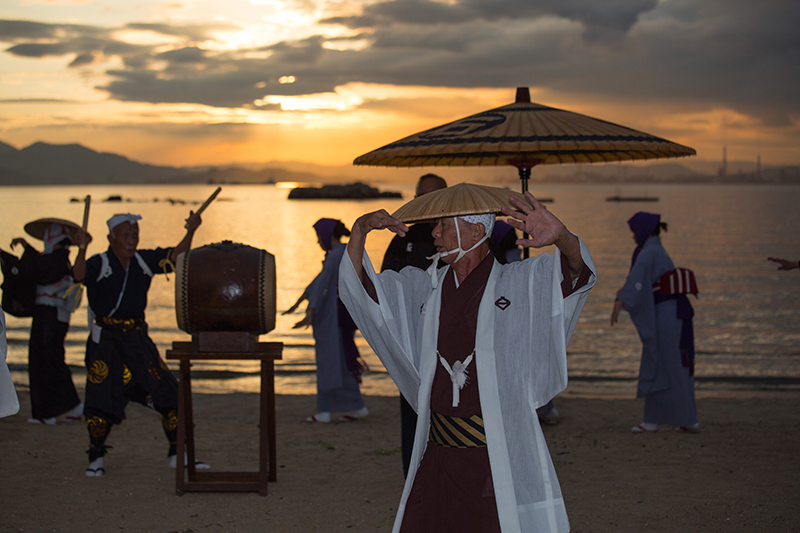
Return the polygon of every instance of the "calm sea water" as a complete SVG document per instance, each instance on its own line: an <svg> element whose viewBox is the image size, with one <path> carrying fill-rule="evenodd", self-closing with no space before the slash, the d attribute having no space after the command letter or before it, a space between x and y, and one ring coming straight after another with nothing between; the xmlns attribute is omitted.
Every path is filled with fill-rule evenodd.
<svg viewBox="0 0 800 533"><path fill-rule="evenodd" d="M554 200L548 207L589 245L599 276L569 347L570 386L565 394L633 396L641 345L626 313L618 326L609 327L610 310L616 290L624 283L634 245L625 221L638 210L659 212L670 227L661 240L677 265L695 270L701 293L695 305L698 394L745 394L762 391L800 392L800 272L778 272L767 256L800 259L797 231L800 226L800 187L772 186L657 186L632 186L621 191L624 195L658 197L658 202L608 202L605 198L621 192L614 186L534 186L534 194ZM311 225L320 217L340 218L349 227L360 214L381 208L392 211L408 200L331 201L287 199L288 190L272 186L228 186L203 215L204 222L194 237L193 247L228 240L265 249L276 256L278 311L288 308L319 270L323 257ZM181 241L184 218L214 190L214 186L158 186L0 187L0 247L7 249L12 238L24 235L24 223L47 215L81 222L84 204L69 200L90 194L93 199L89 228L95 239L89 253L103 252L107 246L105 221L116 212L140 213L141 247L172 246ZM291 329L302 313L277 317L276 329L260 339L286 344L276 380L277 393L308 394L315 391L313 338L310 329ZM157 276L150 291L147 315L152 337L163 354L173 342L190 340L188 335L177 329L174 311L174 277ZM246 362L194 364L196 390L209 392L258 391L257 367ZM18 387L27 387L27 339L31 320L8 317L9 362ZM83 354L87 333L85 304L74 313L67 341L67 362L74 367L76 384L82 381ZM377 358L359 335L356 340L371 370L364 378L364 391L369 394L396 395L396 390ZM378 266L392 234L374 231L368 239L368 252ZM403 191L406 199L412 198L412 188L387 185L381 188ZM101 201L112 195L122 195L124 203ZM29 237L30 242L41 249L40 243Z"/></svg>

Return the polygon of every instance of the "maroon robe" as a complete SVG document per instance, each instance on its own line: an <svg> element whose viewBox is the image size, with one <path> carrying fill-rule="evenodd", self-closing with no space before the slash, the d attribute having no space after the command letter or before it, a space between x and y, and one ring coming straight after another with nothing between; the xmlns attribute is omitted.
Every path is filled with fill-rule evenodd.
<svg viewBox="0 0 800 533"><path fill-rule="evenodd" d="M400 533L461 533L473 531L484 533L501 533L487 447L461 448L444 447L428 441L407 502ZM495 258L490 252L457 288L452 268L448 270L443 281L437 347L439 354L452 366L455 361L464 362L474 351L479 307ZM438 359L431 391L430 409L434 412L453 417L468 418L474 415L482 416L475 357L467 368L467 382L460 391L459 407L452 407L453 393L450 375ZM585 285L592 272L584 265L576 281L572 281L566 259L562 256L562 295L566 297Z"/></svg>
<svg viewBox="0 0 800 533"><path fill-rule="evenodd" d="M479 531L483 533L499 533L500 529L488 455L487 447L463 448L444 447L429 441L418 470L406 506L401 533L463 533L469 531ZM474 350L479 305L494 261L492 254L488 254L485 258L456 289L453 269L449 270L443 281L437 351L452 366L455 361L465 361ZM453 394L451 378L438 359L433 382L430 407L432 411L454 417L468 418L474 415L482 416L478 388L475 357L467 367L467 382L461 390L459 407L452 407Z"/></svg>

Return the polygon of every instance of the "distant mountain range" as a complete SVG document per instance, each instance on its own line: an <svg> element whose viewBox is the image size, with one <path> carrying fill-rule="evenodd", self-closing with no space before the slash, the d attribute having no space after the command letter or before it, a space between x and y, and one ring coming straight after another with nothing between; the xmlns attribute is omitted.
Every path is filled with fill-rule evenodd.
<svg viewBox="0 0 800 533"><path fill-rule="evenodd" d="M116 154L97 152L78 144L56 145L38 142L19 150L0 141L0 185L53 185L76 184L144 184L209 183L273 183L279 181L318 181L319 177L309 173L295 172L281 168L263 168L255 170L237 167L206 167L194 168L159 166L137 162Z"/></svg>
<svg viewBox="0 0 800 533"><path fill-rule="evenodd" d="M475 167L407 169L343 166L327 166L304 163L280 162L268 164L248 164L221 166L187 167L158 166L137 162L116 154L96 152L79 144L56 145L38 142L21 150L0 141L0 185L137 184L170 184L193 183L216 184L260 184L286 181L306 183L349 183L357 180L368 182L412 182L419 175L432 171L455 183L460 181L507 182L516 176L516 170L509 167ZM725 172L719 172L717 164L683 159L681 163L671 162L646 164L552 165L535 168L531 176L531 183L604 183L608 184L649 183L771 183L800 184L800 166L756 168L755 164L729 162Z"/></svg>

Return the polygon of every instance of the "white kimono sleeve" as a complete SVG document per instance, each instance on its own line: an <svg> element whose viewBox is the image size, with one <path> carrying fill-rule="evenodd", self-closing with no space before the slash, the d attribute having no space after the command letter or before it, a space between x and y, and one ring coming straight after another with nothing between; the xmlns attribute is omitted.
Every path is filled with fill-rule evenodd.
<svg viewBox="0 0 800 533"><path fill-rule="evenodd" d="M7 347L7 343L4 313L0 307L0 418L16 414L19 410L19 404L14 385L6 363Z"/></svg>
<svg viewBox="0 0 800 533"><path fill-rule="evenodd" d="M364 254L362 262L364 270L374 285L378 298L378 304L369 296L357 275L348 253L344 253L340 267L339 295L362 334L388 371L401 392L415 410L420 382L419 359L423 321L427 302L432 292L429 275L423 270L411 267L406 268L399 272L387 271L379 274L375 272L368 256Z"/></svg>

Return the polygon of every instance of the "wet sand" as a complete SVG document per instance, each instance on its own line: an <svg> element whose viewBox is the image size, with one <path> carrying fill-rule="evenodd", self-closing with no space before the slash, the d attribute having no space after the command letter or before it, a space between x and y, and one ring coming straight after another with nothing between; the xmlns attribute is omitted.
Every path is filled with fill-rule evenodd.
<svg viewBox="0 0 800 533"><path fill-rule="evenodd" d="M104 478L84 477L88 439L84 423L60 423L52 427L28 424L29 402L27 392L22 389L20 414L0 420L0 456L3 462L0 489L0 531L108 532L113 531L169 532L390 532L403 484L400 451L398 397L368 396L369 418L357 422L305 423L316 402L311 395L279 395L277 399L277 482L269 484L267 497L252 493L175 493L175 472L167 466L166 443L157 414L138 405L128 406L128 419L111 432ZM559 398L556 405L563 416L559 425L545 427L545 433L562 487L573 532L685 531L698 532L787 532L800 530L800 394L786 393L754 398L699 397L698 402L702 431L697 434L678 434L665 425L657 433L634 435L628 429L641 421L642 403L632 399ZM217 470L255 470L257 466L257 394L194 394L198 457Z"/></svg>

